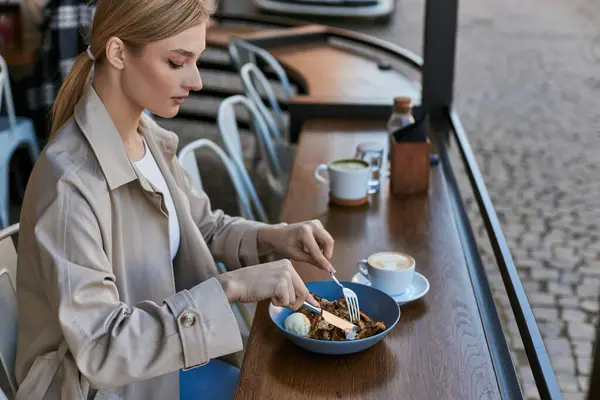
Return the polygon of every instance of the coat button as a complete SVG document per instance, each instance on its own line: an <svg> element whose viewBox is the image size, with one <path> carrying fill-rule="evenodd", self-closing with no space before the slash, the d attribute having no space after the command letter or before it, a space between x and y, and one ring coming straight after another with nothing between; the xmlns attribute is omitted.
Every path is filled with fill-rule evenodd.
<svg viewBox="0 0 600 400"><path fill-rule="evenodd" d="M196 322L196 317L193 313L187 312L180 317L180 323L185 327L189 328L193 326Z"/></svg>

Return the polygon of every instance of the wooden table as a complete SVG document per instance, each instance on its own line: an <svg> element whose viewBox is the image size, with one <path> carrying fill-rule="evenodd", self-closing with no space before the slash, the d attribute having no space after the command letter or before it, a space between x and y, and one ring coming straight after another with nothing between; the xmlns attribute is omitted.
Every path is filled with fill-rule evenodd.
<svg viewBox="0 0 600 400"><path fill-rule="evenodd" d="M352 156L357 144L363 141L377 141L387 144L383 121L309 120L303 128L284 206L283 221L290 222L319 218L335 239L333 262L340 278L349 281L356 271L356 262L374 252L385 250L401 250L413 255L417 262L417 270L427 277L431 285L430 291L422 300L402 307L400 322L384 340L364 352L346 356L329 356L313 354L295 346L283 336L269 319L266 302L259 303L246 352L236 399L286 399L417 399L421 400L458 399L495 399L500 398L496 379L468 272L466 267L451 208L446 196L446 187L440 165L433 168L429 195L400 198L390 196L387 184L383 184L381 192L371 198L369 206L353 209L328 206L327 189L314 180L313 171L317 164L337 158ZM295 266L305 281L329 279L326 274L309 265L298 262Z"/></svg>

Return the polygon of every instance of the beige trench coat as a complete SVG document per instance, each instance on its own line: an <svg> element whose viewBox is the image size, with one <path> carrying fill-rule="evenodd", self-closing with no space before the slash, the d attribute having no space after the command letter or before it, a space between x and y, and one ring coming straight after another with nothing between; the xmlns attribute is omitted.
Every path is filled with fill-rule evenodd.
<svg viewBox="0 0 600 400"><path fill-rule="evenodd" d="M166 180L174 202L181 229L181 242L178 254L174 261L170 258L167 211L163 198L139 172L129 159L116 129L96 92L91 87L77 105L74 115L46 148L37 163L29 181L22 212L18 254L17 282L19 323L16 375L19 385L18 400L53 399L71 400L86 399L178 399L178 370L200 366L214 358L241 350L242 342L237 323L223 290L214 276L218 274L213 258L226 264L230 269L259 263L257 252L257 232L260 224L212 211L206 194L194 188L176 159L177 135L163 129L144 114L140 128Z"/></svg>

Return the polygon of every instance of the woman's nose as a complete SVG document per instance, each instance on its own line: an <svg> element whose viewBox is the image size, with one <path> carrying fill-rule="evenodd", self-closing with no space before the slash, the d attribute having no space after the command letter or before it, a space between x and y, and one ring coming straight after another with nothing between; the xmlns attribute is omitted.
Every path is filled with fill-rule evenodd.
<svg viewBox="0 0 600 400"><path fill-rule="evenodd" d="M202 89L203 85L200 73L197 67L194 68L193 76L190 76L189 80L186 83L186 88L191 91L199 91Z"/></svg>

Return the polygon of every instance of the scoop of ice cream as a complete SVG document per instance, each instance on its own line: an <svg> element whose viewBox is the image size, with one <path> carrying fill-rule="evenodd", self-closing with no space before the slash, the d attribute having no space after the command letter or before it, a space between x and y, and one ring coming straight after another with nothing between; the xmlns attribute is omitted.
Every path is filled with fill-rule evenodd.
<svg viewBox="0 0 600 400"><path fill-rule="evenodd" d="M297 312L289 315L286 319L284 323L285 329L290 332L302 336L306 336L310 331L311 323L307 316L301 313Z"/></svg>

